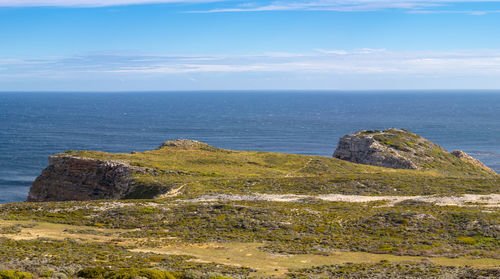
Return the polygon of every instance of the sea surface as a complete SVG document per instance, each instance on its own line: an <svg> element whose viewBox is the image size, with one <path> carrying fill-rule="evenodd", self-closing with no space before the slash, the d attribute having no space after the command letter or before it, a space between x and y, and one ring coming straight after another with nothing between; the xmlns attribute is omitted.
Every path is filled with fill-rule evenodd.
<svg viewBox="0 0 500 279"><path fill-rule="evenodd" d="M331 156L341 135L364 129L404 128L419 134L449 150L462 149L500 173L500 91L410 91L338 92L316 91L256 91L250 92L236 91L200 92L58 93L43 92L19 93L0 92L0 203L24 201L32 182L48 164L47 157L52 154L69 150L97 150L109 152L125 152L149 150L158 147L163 141L181 138L200 140L216 147L240 150L256 150Z"/></svg>

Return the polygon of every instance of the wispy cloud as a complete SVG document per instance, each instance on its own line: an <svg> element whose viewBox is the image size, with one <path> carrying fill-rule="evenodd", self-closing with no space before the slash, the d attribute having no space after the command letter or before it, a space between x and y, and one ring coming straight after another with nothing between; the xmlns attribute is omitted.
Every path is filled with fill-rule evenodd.
<svg viewBox="0 0 500 279"><path fill-rule="evenodd" d="M0 57L0 90L154 90L177 89L264 89L275 88L318 89L363 89L406 88L410 89L433 88L500 88L500 50L438 52L434 51L397 51L365 48L367 49L341 50L318 49L307 53L269 53L242 55L131 55L101 54L79 55L67 57L47 57L28 59Z"/></svg>
<svg viewBox="0 0 500 279"><path fill-rule="evenodd" d="M229 0L0 0L0 7L69 7L99 7L114 6L129 5L152 4L179 3L206 3L226 1L231 1Z"/></svg>
<svg viewBox="0 0 500 279"><path fill-rule="evenodd" d="M500 13L500 9L496 10L434 10L430 9L432 10L415 10L409 11L409 13L418 14L461 14L477 16L481 16L489 14L496 14Z"/></svg>
<svg viewBox="0 0 500 279"><path fill-rule="evenodd" d="M256 55L86 55L67 57L51 57L35 59L28 59L8 58L0 59L0 77L7 75L26 74L38 75L91 73L142 74L162 74L166 75L192 73L229 72L280 72L346 74L352 75L380 73L403 74L436 75L473 74L500 74L500 50L439 52L433 51L393 51L382 49L363 48L354 50L332 50L318 49L310 53L267 53Z"/></svg>
<svg viewBox="0 0 500 279"><path fill-rule="evenodd" d="M242 0L0 0L0 7L101 7L130 5L153 4L185 4L220 3L210 6L205 9L188 11L190 13L219 13L242 12L288 11L322 11L355 12L389 10L403 10L418 13L458 13L476 15L482 15L492 13L498 13L498 9L493 8L489 9L478 10L460 9L452 10L440 9L444 7L452 8L458 4L483 3L500 3L500 0L287 0L262 0L258 1Z"/></svg>
<svg viewBox="0 0 500 279"><path fill-rule="evenodd" d="M326 11L349 12L361 12L387 10L392 9L396 10L423 11L431 8L430 12L438 12L438 10L432 10L432 8L451 6L455 4L488 2L495 3L500 3L500 0L306 0L298 1L291 0L289 1L270 1L247 3L232 7L216 8L207 10L191 11L194 13L212 13L235 12L251 12L274 11ZM485 14L490 11L487 10L468 12L477 14Z"/></svg>

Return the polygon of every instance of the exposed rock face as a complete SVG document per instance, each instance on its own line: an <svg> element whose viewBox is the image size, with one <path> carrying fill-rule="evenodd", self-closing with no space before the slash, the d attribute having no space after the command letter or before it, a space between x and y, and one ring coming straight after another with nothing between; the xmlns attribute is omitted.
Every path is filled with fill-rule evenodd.
<svg viewBox="0 0 500 279"><path fill-rule="evenodd" d="M86 151L70 151L49 157L49 165L34 182L29 192L28 201L53 201L140 198L156 198L169 191L176 184L181 183L184 175L194 176L198 175L206 177L206 173L198 173L198 169L170 169L180 162L189 162L188 166L195 164L223 164L230 163L233 172L233 164L243 166L251 161L233 162L233 156L228 160L222 159L225 153L232 153L232 151L216 148L200 142L191 140L166 141L158 150L127 154L114 154ZM496 174L480 162L461 151L448 152L432 142L405 130L390 129L383 131L364 131L342 137L333 156L337 158L357 163L400 169L418 169L431 170L450 175L461 175L480 176ZM300 170L312 173L321 172L328 172L329 165L318 159L311 159ZM199 155L206 159L192 160L193 156ZM171 158L176 159L165 164ZM185 153L187 158L181 158ZM175 176L176 181L170 180ZM192 177L187 181L194 181Z"/></svg>
<svg viewBox="0 0 500 279"><path fill-rule="evenodd" d="M208 150L212 151L219 150L218 148L214 147L202 142L194 140L182 139L176 139L178 140L168 141L164 142L158 149L169 148L171 148L179 150Z"/></svg>
<svg viewBox="0 0 500 279"><path fill-rule="evenodd" d="M194 140L183 139L179 139L177 140L164 142L159 148L159 149L167 147L170 147L184 149L197 149L201 146L205 146L207 144Z"/></svg>
<svg viewBox="0 0 500 279"><path fill-rule="evenodd" d="M114 199L124 198L134 189L135 183L130 174L137 172L145 172L146 170L115 161L107 161L69 156L62 154L49 157L49 165L33 183L27 201L54 201L77 200Z"/></svg>
<svg viewBox="0 0 500 279"><path fill-rule="evenodd" d="M466 172L471 173L479 169L494 174L494 172L479 161L473 158L462 151L456 151L449 153L438 145L420 136L405 130L392 128L382 131L361 131L354 134L343 136L339 141L338 146L333 155L334 157L356 163L385 167L399 169L429 169L459 172Z"/></svg>
<svg viewBox="0 0 500 279"><path fill-rule="evenodd" d="M472 164L486 171L493 173L495 173L493 170L485 165L480 161L474 158L463 151L461 150L456 150L451 152L451 154L455 156L461 160L468 163Z"/></svg>
<svg viewBox="0 0 500 279"><path fill-rule="evenodd" d="M333 155L333 157L356 163L400 169L416 169L419 167L407 157L397 151L393 151L393 149L384 145L379 142L371 135L364 136L359 133L356 134L343 136L339 141L338 146Z"/></svg>
<svg viewBox="0 0 500 279"><path fill-rule="evenodd" d="M139 174L158 175L161 171L155 169L133 166L123 161L103 160L74 156L63 153L49 157L49 165L33 183L28 196L27 201L37 202L44 201L92 200L103 199L144 198L152 198L160 196L170 189L161 185L147 184L142 184L133 178L134 174ZM158 149L170 148L178 150L219 150L201 142L193 140L182 140L169 141L165 142Z"/></svg>

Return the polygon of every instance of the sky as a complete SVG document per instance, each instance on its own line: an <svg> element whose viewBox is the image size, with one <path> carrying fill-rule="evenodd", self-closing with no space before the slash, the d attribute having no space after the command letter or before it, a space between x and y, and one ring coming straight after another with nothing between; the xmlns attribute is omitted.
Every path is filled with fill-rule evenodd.
<svg viewBox="0 0 500 279"><path fill-rule="evenodd" d="M212 90L318 89L323 90L445 89L500 89L500 0L481 1L463 0L351 0L292 0L284 1L262 0L0 0L0 91L103 91Z"/></svg>

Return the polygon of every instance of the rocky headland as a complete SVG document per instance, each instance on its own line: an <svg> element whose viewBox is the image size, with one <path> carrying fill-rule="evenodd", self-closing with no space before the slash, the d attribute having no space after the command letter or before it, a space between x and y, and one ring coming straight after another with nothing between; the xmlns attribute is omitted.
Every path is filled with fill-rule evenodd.
<svg viewBox="0 0 500 279"><path fill-rule="evenodd" d="M165 141L157 150L124 154L115 154L87 151L71 151L49 157L49 165L34 182L29 192L28 201L52 201L145 198L159 197L175 188L191 184L210 184L239 179L255 180L265 188L267 183L272 184L271 180L278 180L283 184L297 185L297 189L312 187L322 183L341 191L343 185L364 185L374 189L366 189L362 192L383 192L382 188L394 187L397 183L392 180L399 175L406 179L407 175L392 173L385 183L379 179L369 181L361 174L379 171L357 165L362 164L394 169L411 169L417 171L434 171L443 175L443 181L452 177L463 177L465 182L470 177L498 177L493 171L474 158L461 151L448 152L434 143L409 131L397 129L389 129L382 131L361 131L341 138L333 155L336 159L314 156L294 155L260 152L244 152L219 149L194 140ZM337 182L324 182L322 176L339 172L340 170L354 177L347 181ZM422 179L427 179L425 173L416 172L415 175ZM347 162L341 164L337 159Z"/></svg>
<svg viewBox="0 0 500 279"><path fill-rule="evenodd" d="M132 173L146 173L147 169L131 166L124 162L109 160L103 160L60 154L49 157L49 166L42 171L41 175L36 178L30 190L27 201L55 201L78 200L111 199L120 199L125 197L132 192L136 184L132 177Z"/></svg>
<svg viewBox="0 0 500 279"><path fill-rule="evenodd" d="M345 135L341 138L335 151L333 157L349 161L355 163L371 165L399 169L432 169L438 167L445 169L460 166L473 166L488 172L493 173L495 172L483 164L483 163L460 150L449 153L438 145L418 135L406 130L393 128L380 131L372 131L368 130L360 131L354 134Z"/></svg>
<svg viewBox="0 0 500 279"><path fill-rule="evenodd" d="M93 151L69 151L49 157L49 165L34 182L27 202L0 205L0 278L16 279L47 278L151 279L308 278L500 278L500 177L475 159L460 151L448 152L434 143L406 130L389 129L382 131L363 131L341 138L334 157L220 149L197 141L187 140L168 141L155 150L126 153L109 153Z"/></svg>

